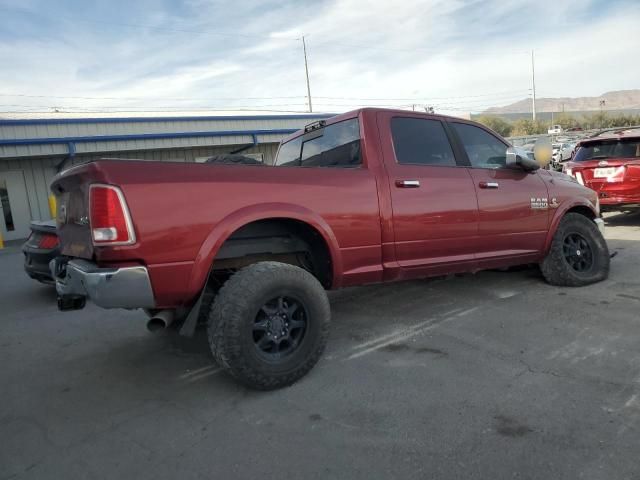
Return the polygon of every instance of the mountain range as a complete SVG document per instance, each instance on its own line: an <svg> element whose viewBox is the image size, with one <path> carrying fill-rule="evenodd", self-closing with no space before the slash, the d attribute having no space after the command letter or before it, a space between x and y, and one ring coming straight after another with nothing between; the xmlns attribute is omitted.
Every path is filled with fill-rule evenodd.
<svg viewBox="0 0 640 480"><path fill-rule="evenodd" d="M579 112L598 111L602 109L606 111L617 110L631 110L640 109L640 89L607 92L597 97L584 97L536 98L536 112ZM530 113L532 110L532 102L530 97L505 106L489 108L482 113L496 115L522 113ZM601 106L601 101L605 102Z"/></svg>

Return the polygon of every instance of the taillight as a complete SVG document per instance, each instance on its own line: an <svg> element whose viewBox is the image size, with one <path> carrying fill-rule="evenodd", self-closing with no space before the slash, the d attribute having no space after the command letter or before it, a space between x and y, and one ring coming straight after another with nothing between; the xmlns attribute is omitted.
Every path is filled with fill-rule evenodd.
<svg viewBox="0 0 640 480"><path fill-rule="evenodd" d="M120 189L114 186L93 184L90 188L90 199L89 203L91 232L94 245L120 245L131 244L135 242L135 236L130 217L124 197Z"/></svg>
<svg viewBox="0 0 640 480"><path fill-rule="evenodd" d="M51 234L43 234L39 240L38 247L42 249L52 249L58 246L58 239L57 235Z"/></svg>

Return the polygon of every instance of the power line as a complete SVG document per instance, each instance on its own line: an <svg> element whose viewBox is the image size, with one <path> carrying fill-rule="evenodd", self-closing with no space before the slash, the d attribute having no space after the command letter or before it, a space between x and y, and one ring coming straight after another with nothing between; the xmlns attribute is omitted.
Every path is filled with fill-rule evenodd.
<svg viewBox="0 0 640 480"><path fill-rule="evenodd" d="M460 99L469 98L488 97L499 96L508 94L523 93L523 90L515 90L513 91L499 92L495 93L475 95L445 97L414 97L392 98L369 98L347 97L316 96L315 98L337 100L353 100L366 101L387 100L391 101L395 100L400 101L406 101L421 100L428 101L437 100Z"/></svg>
<svg viewBox="0 0 640 480"><path fill-rule="evenodd" d="M34 94L14 93L0 93L0 97L44 98L61 99L98 100L144 100L148 101L157 99L165 101L169 100L174 101L196 101L205 100L210 101L221 100L225 101L244 100L272 100L303 99L306 95L288 96L248 97L132 97L122 96L112 97L78 96L38 95ZM380 97L316 96L313 98L327 100L379 101L420 101L429 102L439 100L457 100L477 98L495 97L496 98L514 94L528 95L528 91L518 90L511 91L499 92L475 95L467 95L444 97Z"/></svg>

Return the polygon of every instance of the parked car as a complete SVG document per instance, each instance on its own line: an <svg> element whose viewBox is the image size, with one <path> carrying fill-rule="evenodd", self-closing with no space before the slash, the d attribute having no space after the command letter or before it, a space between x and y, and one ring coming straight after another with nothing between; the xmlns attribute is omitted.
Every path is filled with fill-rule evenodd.
<svg viewBox="0 0 640 480"><path fill-rule="evenodd" d="M534 149L535 143L527 143L529 144L525 144L520 147L526 154L529 158L535 160L534 151Z"/></svg>
<svg viewBox="0 0 640 480"><path fill-rule="evenodd" d="M27 274L32 278L42 283L55 284L49 266L50 261L60 254L59 241L56 230L56 223L54 219L50 221L31 221L30 226L31 232L29 237L22 248L24 255L24 267Z"/></svg>
<svg viewBox="0 0 640 480"><path fill-rule="evenodd" d="M561 125L552 125L548 130L548 135L559 135L563 133L563 129L562 129Z"/></svg>
<svg viewBox="0 0 640 480"><path fill-rule="evenodd" d="M640 208L640 130L617 133L609 132L597 137L585 139L579 142L575 153L571 161L564 164L564 172L575 177L579 183L593 189L598 195L603 210L627 210Z"/></svg>
<svg viewBox="0 0 640 480"><path fill-rule="evenodd" d="M551 146L553 147L552 156L552 166L555 170L560 171L562 170L562 163L571 159L572 153L575 146L569 143L555 143Z"/></svg>
<svg viewBox="0 0 640 480"><path fill-rule="evenodd" d="M414 112L370 108L353 111L312 124L282 141L273 166L159 163L151 170L144 161L96 161L71 168L55 178L52 185L59 207L58 225L63 254L53 264L61 310L82 308L86 297L103 308L144 308L149 312L151 329L178 323L183 334L192 333L199 321L207 322L210 347L219 364L242 383L261 390L287 386L305 375L321 357L329 334L330 306L324 290L536 263L550 284L581 287L608 277L609 256L596 194L564 174L539 169L538 163L480 124L456 118Z"/></svg>

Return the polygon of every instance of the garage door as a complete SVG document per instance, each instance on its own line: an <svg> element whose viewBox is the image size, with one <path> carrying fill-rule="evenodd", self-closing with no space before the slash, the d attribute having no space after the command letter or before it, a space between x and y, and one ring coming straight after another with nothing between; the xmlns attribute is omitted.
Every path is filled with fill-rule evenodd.
<svg viewBox="0 0 640 480"><path fill-rule="evenodd" d="M22 171L9 171L7 172L0 172L0 201L1 205L0 216L0 230L5 240L11 240L22 239L28 237L30 231L29 226L31 217L24 176Z"/></svg>

